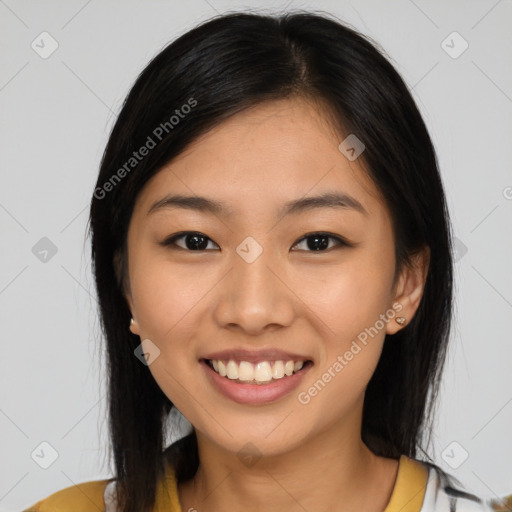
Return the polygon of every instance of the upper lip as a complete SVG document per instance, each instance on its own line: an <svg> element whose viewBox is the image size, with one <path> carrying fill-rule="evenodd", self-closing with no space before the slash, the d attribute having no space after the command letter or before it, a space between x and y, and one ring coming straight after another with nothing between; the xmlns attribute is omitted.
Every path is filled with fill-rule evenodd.
<svg viewBox="0 0 512 512"><path fill-rule="evenodd" d="M245 361L253 363L272 360L273 361L279 360L286 361L292 360L297 361L307 361L312 359L310 357L285 351L273 349L269 349L254 351L243 349L233 349L231 350L225 350L213 353L203 357L203 359L210 360L228 360Z"/></svg>

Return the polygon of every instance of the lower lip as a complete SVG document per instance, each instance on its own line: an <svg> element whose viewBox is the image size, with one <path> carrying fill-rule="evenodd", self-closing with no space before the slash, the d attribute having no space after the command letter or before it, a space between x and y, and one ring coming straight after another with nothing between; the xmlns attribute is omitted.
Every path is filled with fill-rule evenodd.
<svg viewBox="0 0 512 512"><path fill-rule="evenodd" d="M296 373L271 382L267 384L250 384L238 383L218 374L207 364L205 360L201 360L201 364L204 368L208 377L215 388L228 398L238 403L255 405L271 403L285 396L297 388L305 374L307 373L312 365L309 362L303 369Z"/></svg>

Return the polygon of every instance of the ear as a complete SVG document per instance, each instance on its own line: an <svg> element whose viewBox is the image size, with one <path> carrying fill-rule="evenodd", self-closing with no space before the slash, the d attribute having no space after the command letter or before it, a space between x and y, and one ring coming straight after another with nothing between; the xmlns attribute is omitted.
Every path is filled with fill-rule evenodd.
<svg viewBox="0 0 512 512"><path fill-rule="evenodd" d="M129 308L132 313L132 320L134 321L131 321L129 326L130 330L133 334L140 335L139 326L137 322L137 320L133 312L134 311L132 298L130 294L128 292L125 297L127 301Z"/></svg>
<svg viewBox="0 0 512 512"><path fill-rule="evenodd" d="M386 334L394 334L403 327L395 321L397 317L404 317L406 320L406 325L411 322L418 308L422 298L429 267L430 255L430 250L427 245L411 257L411 262L405 265L399 275L395 289L394 299L392 303L395 305L396 316L386 324ZM396 303L401 304L401 309L396 307Z"/></svg>
<svg viewBox="0 0 512 512"><path fill-rule="evenodd" d="M134 334L139 334L139 327L137 323L136 319L134 315L134 310L133 299L131 295L131 291L124 278L125 276L126 269L124 269L124 263L122 260L121 253L117 250L113 258L113 266L116 277L117 282L124 297L127 302L130 311L132 315L133 321L129 326L130 331Z"/></svg>

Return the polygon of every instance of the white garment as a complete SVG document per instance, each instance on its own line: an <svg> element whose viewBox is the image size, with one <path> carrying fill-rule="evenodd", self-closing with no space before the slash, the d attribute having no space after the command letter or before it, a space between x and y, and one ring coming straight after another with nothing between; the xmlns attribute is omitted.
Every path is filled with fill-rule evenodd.
<svg viewBox="0 0 512 512"><path fill-rule="evenodd" d="M452 476L448 474L436 465L422 462L428 467L429 471L426 489L422 506L420 512L494 512L490 504L484 500L473 495L464 490L463 486Z"/></svg>
<svg viewBox="0 0 512 512"><path fill-rule="evenodd" d="M107 484L104 491L104 502L106 506L105 512L117 512L117 502L115 498L115 490L116 482L117 481L113 480Z"/></svg>

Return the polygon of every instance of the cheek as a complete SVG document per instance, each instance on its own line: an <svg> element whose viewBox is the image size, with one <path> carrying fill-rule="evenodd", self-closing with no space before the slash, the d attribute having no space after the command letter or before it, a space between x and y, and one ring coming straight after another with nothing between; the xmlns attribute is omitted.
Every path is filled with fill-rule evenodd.
<svg viewBox="0 0 512 512"><path fill-rule="evenodd" d="M207 272L194 272L189 269L181 270L160 258L153 257L145 259L134 257L131 272L132 293L135 301L141 340L149 339L158 349L158 355L148 368L158 385L179 410L190 414L190 396L201 396L201 389L196 388L196 382L191 376L198 363L195 356L196 350L192 344L197 330L197 319L204 301L205 295L216 281L213 277L210 279Z"/></svg>
<svg viewBox="0 0 512 512"><path fill-rule="evenodd" d="M322 329L324 334L318 369L301 389L302 394L298 396L299 403L305 404L310 413L321 414L323 421L334 422L341 417L347 417L362 401L362 397L379 361L385 336L385 320L388 309L390 278L391 269L380 266L374 261L370 265L361 258L356 263L332 273L330 278L320 290L310 282L308 302L315 314L329 329Z"/></svg>
<svg viewBox="0 0 512 512"><path fill-rule="evenodd" d="M197 270L189 266L185 269L181 269L160 258L134 259L131 277L132 292L136 302L136 308L142 335L151 339L154 338L163 343L171 342L173 333L179 331L181 336L186 336L186 331L189 319L195 316L209 290L213 288L218 279L218 275L210 272L207 265L198 265Z"/></svg>
<svg viewBox="0 0 512 512"><path fill-rule="evenodd" d="M330 337L343 346L374 325L389 308L390 294L394 269L393 260L385 257L379 258L370 253L361 251L341 264L327 268L320 273L309 274L305 272L295 281L300 288L299 295L326 327ZM376 327L382 329L382 320Z"/></svg>

